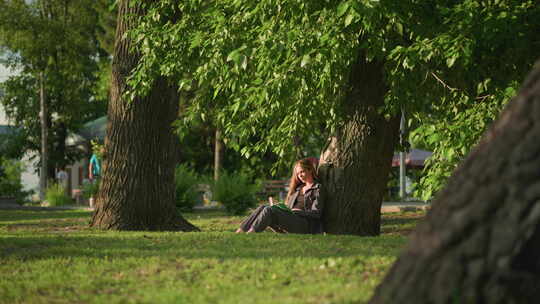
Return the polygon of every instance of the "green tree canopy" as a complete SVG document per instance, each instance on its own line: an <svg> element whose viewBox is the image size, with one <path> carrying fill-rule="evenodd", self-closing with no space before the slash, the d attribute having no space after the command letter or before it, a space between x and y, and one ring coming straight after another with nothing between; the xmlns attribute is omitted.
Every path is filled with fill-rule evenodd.
<svg viewBox="0 0 540 304"><path fill-rule="evenodd" d="M6 59L2 62L17 71L19 75L11 76L1 84L5 94L1 99L7 115L19 128L26 139L20 147L20 151L35 150L39 151L40 141L38 78L40 71L45 75L44 83L50 115L46 118L51 131L49 144L51 148L53 163L63 165L76 155L65 149L65 140L68 132L77 130L83 122L103 114L106 104L94 98L96 87L96 75L98 68L100 50L96 37L96 12L92 7L92 1L83 0L70 2L50 0L34 1L0 1L0 44Z"/></svg>
<svg viewBox="0 0 540 304"><path fill-rule="evenodd" d="M282 157L291 151L292 139L327 135L343 121L339 102L347 92L348 69L359 49L364 49L369 60L377 58L385 63L387 113L395 113L402 108L423 126L422 136L429 136L435 153L433 171L444 167L445 173L464 155L515 90L516 85L531 66L540 40L540 8L532 1L501 0L485 1L468 0L458 1L378 1L360 0L338 1L302 1L264 0L256 2L242 0L210 1L191 0L180 3L173 1L157 1L138 29L131 33L138 43L138 49L144 57L130 80L134 90L144 91L158 75L174 76L183 90L196 90L195 97L187 111L192 116L204 116L208 102L219 106L218 119L224 127L225 136L238 139L236 148L246 155L271 150ZM180 11L183 17L177 22L161 23L162 19ZM246 145L245 138L259 138L256 144ZM444 159L446 166L436 166Z"/></svg>

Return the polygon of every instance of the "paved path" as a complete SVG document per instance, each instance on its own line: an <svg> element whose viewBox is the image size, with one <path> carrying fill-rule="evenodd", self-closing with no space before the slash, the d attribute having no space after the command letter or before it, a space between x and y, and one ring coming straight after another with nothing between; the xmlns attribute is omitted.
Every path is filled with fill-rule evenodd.
<svg viewBox="0 0 540 304"><path fill-rule="evenodd" d="M383 202L381 209L381 213L395 212L414 211L427 210L429 209L431 205L430 203L422 202Z"/></svg>

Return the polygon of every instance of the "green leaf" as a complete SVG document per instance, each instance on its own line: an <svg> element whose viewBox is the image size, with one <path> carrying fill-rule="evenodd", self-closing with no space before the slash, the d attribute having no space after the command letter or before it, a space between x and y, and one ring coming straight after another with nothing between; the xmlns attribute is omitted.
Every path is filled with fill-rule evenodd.
<svg viewBox="0 0 540 304"><path fill-rule="evenodd" d="M476 90L478 95L482 94L485 90L484 89L484 83L481 82L477 84L477 90Z"/></svg>
<svg viewBox="0 0 540 304"><path fill-rule="evenodd" d="M222 87L218 86L216 88L215 86L213 97L214 100L219 93L221 88Z"/></svg>
<svg viewBox="0 0 540 304"><path fill-rule="evenodd" d="M516 95L516 89L513 87L507 87L504 91L505 95L508 96L512 97Z"/></svg>
<svg viewBox="0 0 540 304"><path fill-rule="evenodd" d="M401 23L397 23L395 24L396 28L397 31L400 36L403 36L403 25Z"/></svg>
<svg viewBox="0 0 540 304"><path fill-rule="evenodd" d="M329 41L327 40L331 37L330 36L327 32L327 34L325 34L320 37L320 41L323 42Z"/></svg>
<svg viewBox="0 0 540 304"><path fill-rule="evenodd" d="M238 102L232 105L233 114L236 114L238 111L240 107L240 103Z"/></svg>
<svg viewBox="0 0 540 304"><path fill-rule="evenodd" d="M344 15L347 11L349 7L350 3L348 2L342 2L338 7L337 12L337 16L340 17Z"/></svg>
<svg viewBox="0 0 540 304"><path fill-rule="evenodd" d="M243 55L241 57L241 68L245 70L247 67L247 56Z"/></svg>
<svg viewBox="0 0 540 304"><path fill-rule="evenodd" d="M453 56L449 58L446 61L446 63L449 68L453 66L457 58L457 56Z"/></svg>
<svg viewBox="0 0 540 304"><path fill-rule="evenodd" d="M350 25L354 18L354 15L353 14L349 14L345 19L345 26L346 28L349 24Z"/></svg>
<svg viewBox="0 0 540 304"><path fill-rule="evenodd" d="M202 34L199 32L197 32L194 36L192 40L191 41L190 48L192 49L197 47L201 45L202 41Z"/></svg>
<svg viewBox="0 0 540 304"><path fill-rule="evenodd" d="M236 64L239 65L241 60L242 55L240 54L238 50L235 50L228 54L226 61L228 62L232 61Z"/></svg>
<svg viewBox="0 0 540 304"><path fill-rule="evenodd" d="M303 67L307 65L311 62L311 59L309 55L307 54L303 56L300 66Z"/></svg>

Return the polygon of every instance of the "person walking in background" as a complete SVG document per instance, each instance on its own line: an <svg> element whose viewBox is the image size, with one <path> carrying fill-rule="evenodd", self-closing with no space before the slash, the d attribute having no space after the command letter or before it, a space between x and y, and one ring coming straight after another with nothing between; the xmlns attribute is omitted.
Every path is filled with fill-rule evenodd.
<svg viewBox="0 0 540 304"><path fill-rule="evenodd" d="M321 218L324 204L321 199L320 194L320 189L321 185L318 182L313 160L308 158L297 161L294 165L288 193L286 200L286 208L276 208L277 206L266 205L258 207L253 213L244 220L236 231L237 233L248 232L260 232L264 230L268 227L277 232L300 233L323 233Z"/></svg>
<svg viewBox="0 0 540 304"><path fill-rule="evenodd" d="M70 197L69 192L68 182L69 176L67 172L66 173L66 168L65 166L61 166L59 170L57 171L56 175L57 183L62 186L66 195Z"/></svg>
<svg viewBox="0 0 540 304"><path fill-rule="evenodd" d="M101 167L102 163L101 162L103 157L104 151L103 147L96 144L94 147L92 156L90 157L88 172L89 170L89 181L93 186L92 194L98 191L99 185L99 178L101 174ZM94 207L94 196L92 195L89 199L89 203L90 207Z"/></svg>
<svg viewBox="0 0 540 304"><path fill-rule="evenodd" d="M97 153L93 153L90 159L89 166L89 178L91 182L95 179L99 178L101 171L101 156ZM104 153L103 152L103 148L101 148L100 154Z"/></svg>

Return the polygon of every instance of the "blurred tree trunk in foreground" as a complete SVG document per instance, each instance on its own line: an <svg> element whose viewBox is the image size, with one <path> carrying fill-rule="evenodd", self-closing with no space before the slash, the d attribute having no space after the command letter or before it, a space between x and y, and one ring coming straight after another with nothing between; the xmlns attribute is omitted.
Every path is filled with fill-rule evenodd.
<svg viewBox="0 0 540 304"><path fill-rule="evenodd" d="M447 186L437 197L425 221L420 224L413 235L407 249L401 255L375 293L370 303L531 303L540 298L540 92L540 61L524 83L517 97L512 100L496 122L489 129L479 144L461 164L449 180Z"/></svg>
<svg viewBox="0 0 540 304"><path fill-rule="evenodd" d="M94 214L91 225L103 229L136 230L155 230L192 231L198 229L184 219L178 212L175 206L175 186L174 181L175 153L174 149L177 138L173 135L171 124L177 118L179 98L177 87L170 85L165 78L159 78L153 83L146 97L137 97L128 101L124 94L127 88L126 81L141 57L131 49L132 42L125 33L136 26L138 17L145 14L144 7L148 1L135 2L126 0L120 1L112 77L111 100L109 104L107 134L105 145L103 176L96 203L97 208Z"/></svg>

